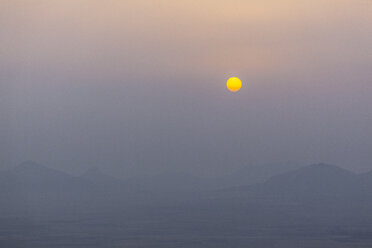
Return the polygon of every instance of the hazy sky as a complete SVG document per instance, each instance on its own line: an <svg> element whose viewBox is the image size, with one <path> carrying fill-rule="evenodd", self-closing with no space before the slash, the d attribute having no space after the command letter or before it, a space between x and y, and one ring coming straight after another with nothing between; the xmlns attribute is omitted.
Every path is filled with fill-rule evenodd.
<svg viewBox="0 0 372 248"><path fill-rule="evenodd" d="M189 171L195 173L223 173L248 165L290 160L303 164L323 161L358 170L372 169L372 1L364 0L254 0L162 0L131 1L127 0L36 0L32 1L0 0L0 167L10 166L29 159L72 172L80 172L91 166L97 166L122 175L132 175L136 173L157 173L168 169ZM239 76L243 82L243 89L236 94L226 91L225 83L229 76Z"/></svg>

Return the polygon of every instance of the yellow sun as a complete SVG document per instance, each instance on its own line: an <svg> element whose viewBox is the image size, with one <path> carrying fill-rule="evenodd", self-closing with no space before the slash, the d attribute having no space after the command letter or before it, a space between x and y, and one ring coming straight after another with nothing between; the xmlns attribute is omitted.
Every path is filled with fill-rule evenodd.
<svg viewBox="0 0 372 248"><path fill-rule="evenodd" d="M230 78L229 78L226 84L227 88L232 92L236 92L240 90L242 86L242 83L240 79L236 77L232 77Z"/></svg>

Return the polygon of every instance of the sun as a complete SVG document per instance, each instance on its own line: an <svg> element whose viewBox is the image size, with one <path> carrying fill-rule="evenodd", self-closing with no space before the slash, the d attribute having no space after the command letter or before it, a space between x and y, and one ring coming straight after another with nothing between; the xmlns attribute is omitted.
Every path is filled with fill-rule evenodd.
<svg viewBox="0 0 372 248"><path fill-rule="evenodd" d="M237 92L241 89L242 85L242 83L240 79L236 77L232 77L228 79L226 85L229 91L230 90L232 92Z"/></svg>

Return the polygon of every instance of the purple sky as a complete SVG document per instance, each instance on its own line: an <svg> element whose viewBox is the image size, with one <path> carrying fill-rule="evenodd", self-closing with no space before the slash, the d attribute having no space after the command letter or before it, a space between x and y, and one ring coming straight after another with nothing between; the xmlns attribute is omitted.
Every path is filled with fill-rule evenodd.
<svg viewBox="0 0 372 248"><path fill-rule="evenodd" d="M302 164L321 162L330 163L357 170L372 170L372 2L367 0L305 1L244 0L160 1L38 0L34 1L0 0L0 141L1 167L7 167L30 159L61 169L78 173L91 166L97 166L118 174L158 173L165 170L181 170L201 174L217 174L229 172L248 165L292 161ZM226 90L225 83L229 76L239 76L243 82L243 89L234 95Z"/></svg>

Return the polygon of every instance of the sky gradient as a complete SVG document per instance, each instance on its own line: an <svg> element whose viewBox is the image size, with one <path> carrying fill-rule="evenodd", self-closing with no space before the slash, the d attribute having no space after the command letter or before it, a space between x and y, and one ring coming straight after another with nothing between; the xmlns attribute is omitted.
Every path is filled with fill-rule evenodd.
<svg viewBox="0 0 372 248"><path fill-rule="evenodd" d="M335 164L354 170L367 170L372 168L372 4L369 0L283 1L204 0L158 1L38 0L34 1L0 0L0 113L2 121L0 128L0 147L1 167L11 166L30 159L67 171L78 173L94 165L122 176L146 173L158 173L165 170L179 170L208 175L227 173L247 165L291 161L301 164L322 162ZM236 95L226 90L225 83L230 76L238 76L243 82L243 88Z"/></svg>

